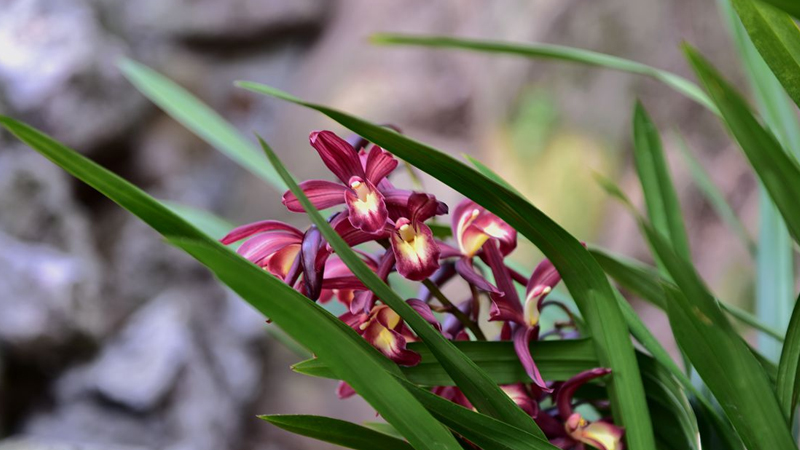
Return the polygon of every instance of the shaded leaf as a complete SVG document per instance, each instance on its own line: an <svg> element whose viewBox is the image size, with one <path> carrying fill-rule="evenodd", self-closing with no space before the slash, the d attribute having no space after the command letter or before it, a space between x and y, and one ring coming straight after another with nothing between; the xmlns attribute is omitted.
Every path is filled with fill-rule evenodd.
<svg viewBox="0 0 800 450"><path fill-rule="evenodd" d="M326 417L309 415L262 415L258 417L278 427L296 434L335 444L347 448L361 450L373 450L377 448L389 450L413 450L413 447L404 441L366 427L340 420Z"/></svg>

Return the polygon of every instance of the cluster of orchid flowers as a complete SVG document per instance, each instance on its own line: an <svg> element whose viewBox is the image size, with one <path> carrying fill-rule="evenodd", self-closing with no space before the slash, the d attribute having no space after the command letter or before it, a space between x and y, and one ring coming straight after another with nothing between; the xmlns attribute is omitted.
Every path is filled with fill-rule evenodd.
<svg viewBox="0 0 800 450"><path fill-rule="evenodd" d="M394 156L376 145L367 150L368 142L356 136L347 142L328 130L310 134L310 144L339 181L307 180L299 186L317 209L325 209L343 204L347 207L330 218L330 225L352 248L372 241L381 244L383 249L377 255L358 248L353 248L384 282L395 271L408 280L425 282L417 298L406 301L446 337L453 340L485 339L478 322L482 295L489 297L491 304L487 321L502 323L497 340L513 340L515 350L532 383L501 386L503 390L525 411L532 416L553 444L563 449L585 449L587 444L601 450L618 450L622 448L622 430L606 420L588 421L575 410L574 394L579 387L611 371L601 368L585 371L562 383L545 382L530 353L531 342L551 337L570 338L578 334L574 320L557 324L554 330L541 334L540 318L543 308L553 305L570 312L563 304L545 299L560 280L558 272L548 260L541 261L529 278L508 267L504 259L517 247L517 232L495 215L467 198L458 205L452 215L452 233L456 246L450 245L436 238L425 221L449 213L448 207L430 194L396 188L387 178L399 165ZM265 220L236 228L220 241L225 245L244 240L237 253L268 271L311 299L323 303L335 298L348 308L340 318L386 356L400 365L411 366L419 364L420 356L406 347L407 342L418 339L400 317L363 285L337 256L315 226L303 231L281 221ZM464 302L454 304L445 298L438 288L458 276L468 284L470 295ZM457 387L442 386L431 389L434 393L468 408L473 407ZM288 190L283 196L283 204L292 212L305 212L297 198ZM353 395L354 391L342 382L338 390L341 397ZM487 281L481 269L485 265L492 272L494 282ZM525 299L520 299L514 283L525 285ZM434 310L445 315L441 324L437 319ZM431 305L435 297L441 303ZM476 257L486 265L476 264Z"/></svg>

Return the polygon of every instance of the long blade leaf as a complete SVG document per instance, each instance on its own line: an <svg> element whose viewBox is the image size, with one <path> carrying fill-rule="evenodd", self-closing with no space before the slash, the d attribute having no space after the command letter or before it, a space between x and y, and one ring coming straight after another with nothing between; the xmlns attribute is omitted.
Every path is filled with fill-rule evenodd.
<svg viewBox="0 0 800 450"><path fill-rule="evenodd" d="M322 441L338 445L342 447L359 450L373 450L377 448L389 450L413 450L413 447L406 442L383 433L349 422L326 417L309 415L261 415L260 418L278 427L296 434L313 438Z"/></svg>
<svg viewBox="0 0 800 450"><path fill-rule="evenodd" d="M637 102L634 111L633 127L634 131L634 159L638 175L644 194L648 216L655 230L662 234L673 247L677 253L687 260L691 258L689 243L678 198L669 173L669 169L664 154L659 133L657 129L641 103Z"/></svg>
<svg viewBox="0 0 800 450"><path fill-rule="evenodd" d="M71 174L94 188L135 215L211 269L219 278L253 306L280 326L293 338L325 360L336 374L351 385L388 421L404 434L416 448L435 449L445 448L454 450L461 448L449 432L438 423L397 381L391 373L400 374L399 369L352 330L318 305L202 233L144 192L121 178L32 128L7 117L0 116L0 123L25 143Z"/></svg>
<svg viewBox="0 0 800 450"><path fill-rule="evenodd" d="M784 346L781 355L778 367L776 392L785 416L791 419L798 403L798 396L800 396L800 300L795 305L789 325Z"/></svg>
<svg viewBox="0 0 800 450"><path fill-rule="evenodd" d="M584 370L598 367L599 363L592 342L586 339L558 341L544 341L532 343L531 352L544 378L548 380L564 381ZM481 367L496 383L501 385L522 382L531 382L517 357L511 342L467 341L459 341L454 344L471 360ZM454 385L453 381L425 344L421 342L411 342L408 347L421 355L421 362L413 367L401 367L403 373L409 381L422 386L447 386ZM335 379L335 375L322 360L315 358L298 363L291 368L295 371L307 375Z"/></svg>
<svg viewBox="0 0 800 450"><path fill-rule="evenodd" d="M771 6L754 0L732 0L733 5L753 43L763 59L794 101L800 106L800 31L790 15Z"/></svg>
<svg viewBox="0 0 800 450"><path fill-rule="evenodd" d="M239 82L241 87L286 100L321 112L372 142L384 148L436 178L495 213L535 244L557 268L590 328L601 364L614 370L609 389L616 421L626 427L628 447L634 450L655 448L654 438L635 355L626 324L605 274L581 243L529 202L455 159L429 146L364 120L324 106L306 102L279 90L255 83Z"/></svg>
<svg viewBox="0 0 800 450"><path fill-rule="evenodd" d="M195 97L185 89L147 66L128 59L123 59L119 64L121 71L138 90L171 116L212 146L216 148L247 170L258 176L277 191L282 192L286 189L285 185L275 172L261 156L257 146L242 136L239 131L208 106Z"/></svg>
<svg viewBox="0 0 800 450"><path fill-rule="evenodd" d="M647 238L680 290L665 289L667 296L667 313L677 341L707 385L721 403L723 409L748 449L759 450L794 447L793 438L784 418L767 375L746 344L735 331L689 262L679 257L658 232L646 225Z"/></svg>
<svg viewBox="0 0 800 450"><path fill-rule="evenodd" d="M545 44L490 41L442 36L419 36L392 34L377 34L372 36L371 41L376 44L385 45L417 46L439 48L468 50L496 54L507 54L542 59L552 59L579 63L646 76L657 80L661 82L712 111L716 113L716 108L705 93L697 85L686 79L675 74L640 63L610 55L577 48Z"/></svg>

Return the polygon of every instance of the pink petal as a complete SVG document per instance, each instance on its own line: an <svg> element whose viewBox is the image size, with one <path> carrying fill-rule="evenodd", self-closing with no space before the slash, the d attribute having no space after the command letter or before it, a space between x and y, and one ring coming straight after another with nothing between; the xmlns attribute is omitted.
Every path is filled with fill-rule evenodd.
<svg viewBox="0 0 800 450"><path fill-rule="evenodd" d="M539 371L530 353L530 343L535 331L534 328L519 327L515 330L513 335L514 347L518 357L526 372L536 386L547 393L553 390L548 388Z"/></svg>
<svg viewBox="0 0 800 450"><path fill-rule="evenodd" d="M324 289L342 289L363 290L367 288L362 283L356 276L343 276L341 277L327 277L323 279L323 283L322 285Z"/></svg>
<svg viewBox="0 0 800 450"><path fill-rule="evenodd" d="M353 226L350 220L348 211L344 211L336 216L331 222L331 225L334 229L343 239L348 245L352 247L368 242L388 237L388 232L385 228L376 233L368 233Z"/></svg>
<svg viewBox="0 0 800 450"><path fill-rule="evenodd" d="M296 228L288 224L279 221L271 220L266 220L243 225L234 229L219 241L224 245L228 245L251 236L258 233L274 231L282 231L297 235L298 236L302 236L302 232Z"/></svg>
<svg viewBox="0 0 800 450"><path fill-rule="evenodd" d="M409 214L407 217L413 222L423 222L435 215L439 204L435 196L429 194L414 192L408 199L407 206Z"/></svg>
<svg viewBox="0 0 800 450"><path fill-rule="evenodd" d="M320 210L341 204L345 202L344 194L347 188L341 184L323 180L308 180L299 184L299 186L315 207ZM283 195L282 203L292 212L304 212L304 209L295 195L290 191L286 191Z"/></svg>
<svg viewBox="0 0 800 450"><path fill-rule="evenodd" d="M265 258L270 256L279 250L289 245L296 244L300 244L302 238L292 233L280 232L271 232L254 236L246 241L237 249L237 253L256 264Z"/></svg>
<svg viewBox="0 0 800 450"><path fill-rule="evenodd" d="M371 290L364 290L355 295L349 305L350 311L353 313L365 312L371 308L377 298ZM376 271L376 273L381 280L386 281L395 264L395 258L393 252L387 250L382 257Z"/></svg>
<svg viewBox="0 0 800 450"><path fill-rule="evenodd" d="M392 172L398 166L398 161L390 153L375 145L373 145L367 157L365 171L366 179L376 185Z"/></svg>
<svg viewBox="0 0 800 450"><path fill-rule="evenodd" d="M337 395L339 399L343 399L348 398L354 396L356 392L350 385L343 381L340 381L337 388Z"/></svg>
<svg viewBox="0 0 800 450"><path fill-rule="evenodd" d="M311 144L318 152L325 165L344 183L348 183L349 179L354 176L365 177L364 171L355 149L345 141L329 131L316 131L311 133L309 139Z"/></svg>
<svg viewBox="0 0 800 450"><path fill-rule="evenodd" d="M500 386L503 391L524 411L533 417L537 415L538 411L538 404L533 399L530 394L522 383L518 383L514 384Z"/></svg>
<svg viewBox="0 0 800 450"><path fill-rule="evenodd" d="M483 246L485 258L491 269L496 283L499 290L504 293L503 298L493 298L494 303L501 302L505 304L500 309L506 309L517 312L520 314L524 311L510 274L506 269L501 252L498 245L493 241L489 241Z"/></svg>
<svg viewBox="0 0 800 450"><path fill-rule="evenodd" d="M503 297L493 293L489 295L492 301L489 316L489 321L498 321L511 322L525 326L525 320L520 310L513 308L507 300Z"/></svg>
<svg viewBox="0 0 800 450"><path fill-rule="evenodd" d="M347 184L352 188L345 191L345 198L348 208L349 220L354 227L368 233L376 233L383 230L388 218L388 213L383 196L371 182L355 177L353 177Z"/></svg>
<svg viewBox="0 0 800 450"><path fill-rule="evenodd" d="M384 314L382 309L376 317L370 320L363 331L364 338L385 355L393 361L401 365L412 366L418 364L421 358L420 355L406 348L406 339L399 333L393 330L391 326L393 321L387 322L384 316L388 315L389 313ZM391 310L390 314L395 314Z"/></svg>
<svg viewBox="0 0 800 450"><path fill-rule="evenodd" d="M397 224L396 230L391 235L391 243L395 258L397 270L401 275L410 280L421 281L432 275L439 267L439 249L428 226L421 223L412 224L406 220L401 219Z"/></svg>

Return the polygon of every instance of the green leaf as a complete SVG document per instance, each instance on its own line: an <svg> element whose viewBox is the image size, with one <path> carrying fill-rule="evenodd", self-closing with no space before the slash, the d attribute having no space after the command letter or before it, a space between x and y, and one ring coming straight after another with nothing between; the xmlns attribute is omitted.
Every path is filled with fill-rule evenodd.
<svg viewBox="0 0 800 450"><path fill-rule="evenodd" d="M685 51L695 71L706 87L714 100L718 105L729 129L736 139L784 218L792 235L796 241L800 238L800 207L796 201L800 196L800 183L795 182L800 178L800 167L795 159L789 156L770 132L763 128L756 119L745 101L698 52L689 46L684 46Z"/></svg>
<svg viewBox="0 0 800 450"><path fill-rule="evenodd" d="M722 6L754 92L767 126L775 135L784 148L796 158L800 155L800 125L797 120L796 109L787 96L781 84L753 43L753 39L761 39L765 57L769 56L770 43L775 44L769 28L773 25L785 32L797 34L797 29L786 29L786 16L763 5L759 6L743 3L737 6L744 17L748 14L748 29L753 32L752 39L733 7L730 0L720 0ZM756 312L765 322L780 329L786 329L794 301L794 276L791 240L787 227L772 201L761 184L759 191L758 251L756 261ZM763 336L759 336L759 348L773 359L778 359L781 347ZM775 23L757 31L759 20L771 15L770 11L776 15Z"/></svg>
<svg viewBox="0 0 800 450"><path fill-rule="evenodd" d="M542 437L533 435L515 427L474 411L467 409L404 380L400 380L405 386L439 421L483 449L502 450L530 450L539 449L553 450L558 449Z"/></svg>
<svg viewBox="0 0 800 450"><path fill-rule="evenodd" d="M677 133L679 147L685 164L688 168L694 182L716 213L723 221L737 236L751 255L755 256L757 252L756 245L743 224L734 211L719 188L713 182L709 174L691 152L685 140L681 134Z"/></svg>
<svg viewBox="0 0 800 450"><path fill-rule="evenodd" d="M637 102L634 111L633 125L634 133L634 158L639 180L643 189L648 217L655 230L660 233L673 247L677 253L686 259L691 259L689 243L678 198L673 185L663 150L659 133L657 129L641 103Z"/></svg>
<svg viewBox="0 0 800 450"><path fill-rule="evenodd" d="M766 63L796 104L800 105L800 30L788 14L769 5L753 0L732 0L733 5L753 43Z"/></svg>
<svg viewBox="0 0 800 450"><path fill-rule="evenodd" d="M800 4L795 0L762 0L766 3L771 4L776 7L783 10L788 13L792 15L796 18L800 19Z"/></svg>
<svg viewBox="0 0 800 450"><path fill-rule="evenodd" d="M464 158L468 160L479 172L496 183L501 185L510 191L518 195L519 197L524 198L524 196L509 183L500 176L490 168L483 163L477 159L469 155L463 154Z"/></svg>
<svg viewBox="0 0 800 450"><path fill-rule="evenodd" d="M599 363L592 342L588 339L532 342L531 352L544 378L553 381L564 381L582 371L598 367ZM490 376L494 382L501 385L519 382L531 382L521 365L511 342L469 341L456 341L455 346ZM445 386L454 385L453 381L425 344L421 342L411 342L408 349L418 352L422 358L420 364L413 367L401 367L403 373L409 381L421 386ZM307 375L335 379L335 375L323 361L315 358L300 362L292 367L294 371Z"/></svg>
<svg viewBox="0 0 800 450"><path fill-rule="evenodd" d="M455 345L434 328L377 276L333 229L327 221L311 203L269 146L259 138L261 144L271 163L298 199L311 220L315 224L339 257L353 273L379 298L400 316L417 335L426 343L442 366L470 401L479 410L540 437L545 436L531 418L508 397L496 383L472 361L459 351Z"/></svg>
<svg viewBox="0 0 800 450"><path fill-rule="evenodd" d="M286 189L285 185L263 158L255 145L243 137L235 127L226 121L221 116L182 87L150 68L130 59L124 59L119 62L119 69L137 89L172 117L212 146L216 148L244 168L258 176L277 191L282 192Z"/></svg>
<svg viewBox="0 0 800 450"><path fill-rule="evenodd" d="M638 359L642 372L644 385L647 395L649 408L654 420L658 425L655 429L656 439L666 447L673 450L700 449L697 419L680 383L664 368L654 359L640 353Z"/></svg>
<svg viewBox="0 0 800 450"><path fill-rule="evenodd" d="M258 417L278 427L296 434L335 444L347 448L361 450L373 450L377 448L389 450L413 450L413 447L404 441L366 427L340 420L326 417L309 415L262 415Z"/></svg>
<svg viewBox="0 0 800 450"><path fill-rule="evenodd" d="M322 308L265 271L255 266L201 232L137 187L32 128L7 117L0 116L0 123L25 143L74 176L91 186L135 215L208 267L226 284L254 307L272 320L298 342L325 360L339 378L345 380L391 423L406 436L415 448L436 449L456 449L460 448L453 438L397 381L390 373L400 374L399 369L350 328Z"/></svg>
<svg viewBox="0 0 800 450"><path fill-rule="evenodd" d="M241 87L296 103L321 112L372 142L384 148L446 184L496 214L537 246L556 267L577 304L590 329L601 365L613 369L609 392L616 423L625 426L628 446L632 450L651 449L655 446L652 429L636 360L626 324L605 274L581 243L529 202L455 159L433 148L392 131L331 108L303 101L279 90L255 83L239 82Z"/></svg>
<svg viewBox="0 0 800 450"><path fill-rule="evenodd" d="M415 46L466 50L498 54L507 54L540 59L550 59L574 62L599 67L646 76L660 81L673 89L716 113L716 107L699 87L690 81L675 74L633 61L606 54L575 48L555 45L528 43L518 43L478 40L441 36L417 36L393 34L377 34L372 36L371 41L376 44L387 45Z"/></svg>
<svg viewBox="0 0 800 450"><path fill-rule="evenodd" d="M800 299L795 305L789 325L784 346L781 355L778 368L776 392L785 416L790 419L796 409L800 392Z"/></svg>
<svg viewBox="0 0 800 450"><path fill-rule="evenodd" d="M219 217L210 212L197 208L182 204L161 200L161 203L181 218L212 238L218 240L228 234L235 226L226 220Z"/></svg>
<svg viewBox="0 0 800 450"><path fill-rule="evenodd" d="M671 247L655 230L647 225L646 230L648 239L680 290L665 289L667 296L667 312L674 335L679 344L707 385L716 397L747 448L751 450L761 450L783 448L794 448L793 438L783 416L767 375L748 347L735 331L722 312L717 303L689 262L676 255Z"/></svg>
<svg viewBox="0 0 800 450"><path fill-rule="evenodd" d="M654 267L619 255L614 255L603 249L592 247L590 251L606 273L621 286L641 298L662 309L666 309L666 296L664 292L664 286L673 289L678 289L675 285L662 277ZM759 320L754 316L746 311L733 305L717 300L719 306L726 312L743 323L770 336L781 343L784 339L783 335Z"/></svg>

